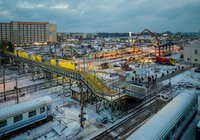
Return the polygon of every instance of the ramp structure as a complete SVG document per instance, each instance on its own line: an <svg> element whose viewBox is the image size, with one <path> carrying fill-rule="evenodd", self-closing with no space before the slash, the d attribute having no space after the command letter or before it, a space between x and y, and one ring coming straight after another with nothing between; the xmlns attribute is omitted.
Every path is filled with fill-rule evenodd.
<svg viewBox="0 0 200 140"><path fill-rule="evenodd" d="M35 68L35 67L40 69L45 72L56 74L63 77L63 82L65 79L69 80L70 90L71 88L72 83L73 79L74 81L83 83L84 87L86 87L87 91L87 93L82 93L88 95L84 95L82 96L89 98L87 99L96 103L96 112L98 112L103 108L100 106L106 106L111 109L110 110L111 114L111 119L112 117L113 119L114 115L120 116L124 103L124 99L126 96L125 92L122 92L122 89L118 89L118 91L114 90L110 87L101 79L94 73L94 74L90 73L90 72L67 68L59 65L52 65L51 63L43 62L42 59L32 59L32 57L27 55L20 55L20 57L17 53L13 53L7 52L4 56L11 59L11 61L15 61L19 63L28 64L30 67ZM63 83L63 92L65 88L64 85L64 81Z"/></svg>

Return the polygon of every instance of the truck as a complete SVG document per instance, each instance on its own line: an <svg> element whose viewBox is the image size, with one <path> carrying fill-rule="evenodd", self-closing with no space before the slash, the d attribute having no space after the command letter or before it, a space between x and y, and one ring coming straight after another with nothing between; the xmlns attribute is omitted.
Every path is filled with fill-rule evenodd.
<svg viewBox="0 0 200 140"><path fill-rule="evenodd" d="M126 71L132 71L132 69L133 68L129 67L129 65L125 63L126 64L122 64L121 66L121 70L122 69Z"/></svg>
<svg viewBox="0 0 200 140"><path fill-rule="evenodd" d="M175 65L176 64L176 60L172 58L168 58L159 56L156 56L156 63L158 63L166 65Z"/></svg>
<svg viewBox="0 0 200 140"><path fill-rule="evenodd" d="M100 64L101 68L104 69L108 69L109 67L109 63L105 62L107 63L104 63Z"/></svg>

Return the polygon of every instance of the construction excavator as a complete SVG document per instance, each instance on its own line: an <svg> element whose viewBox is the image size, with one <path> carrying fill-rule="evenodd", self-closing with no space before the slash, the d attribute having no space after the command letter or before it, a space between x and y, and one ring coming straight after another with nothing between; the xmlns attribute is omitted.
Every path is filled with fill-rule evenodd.
<svg viewBox="0 0 200 140"><path fill-rule="evenodd" d="M125 63L121 65L121 69L127 71L132 71L132 69L133 68L129 67L129 65Z"/></svg>
<svg viewBox="0 0 200 140"><path fill-rule="evenodd" d="M121 64L121 69L127 71L132 71L132 69L133 68L129 67L128 63L131 62L136 62L136 59L132 57L131 57L127 60L126 61L124 64Z"/></svg>
<svg viewBox="0 0 200 140"><path fill-rule="evenodd" d="M175 65L176 64L176 60L172 58L168 58L159 56L156 56L156 63L158 63L166 65Z"/></svg>

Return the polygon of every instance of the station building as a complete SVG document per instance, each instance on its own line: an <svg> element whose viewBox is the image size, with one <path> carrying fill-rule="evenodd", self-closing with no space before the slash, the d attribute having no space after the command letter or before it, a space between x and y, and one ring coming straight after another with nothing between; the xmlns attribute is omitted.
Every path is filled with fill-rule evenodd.
<svg viewBox="0 0 200 140"><path fill-rule="evenodd" d="M17 45L21 44L21 45L37 43L53 42L57 42L57 37L56 33L57 31L56 26L55 24L51 24L47 22L23 22L13 21L9 23L0 23L0 42L2 42L7 41Z"/></svg>
<svg viewBox="0 0 200 140"><path fill-rule="evenodd" d="M184 62L186 62L196 65L200 65L200 40L196 40L196 41L191 42L183 47L183 54Z"/></svg>

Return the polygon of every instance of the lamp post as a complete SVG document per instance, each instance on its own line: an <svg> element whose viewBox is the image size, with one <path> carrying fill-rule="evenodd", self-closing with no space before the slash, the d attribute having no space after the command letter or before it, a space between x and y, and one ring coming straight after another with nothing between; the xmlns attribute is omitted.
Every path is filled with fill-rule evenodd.
<svg viewBox="0 0 200 140"><path fill-rule="evenodd" d="M4 96L4 100L6 100L5 87L5 68L3 64L3 88Z"/></svg>
<svg viewBox="0 0 200 140"><path fill-rule="evenodd" d="M81 110L79 118L80 116L80 127L83 128L84 128L84 119L83 121L84 115L84 101L83 88L83 83L81 82L79 82L80 96L80 102Z"/></svg>
<svg viewBox="0 0 200 140"><path fill-rule="evenodd" d="M149 67L149 62L147 65L147 81L148 79L147 83L148 82L147 88L148 88L150 83L149 82L150 82L149 79L150 74Z"/></svg>
<svg viewBox="0 0 200 140"><path fill-rule="evenodd" d="M85 56L83 56L83 63L84 73L85 71Z"/></svg>
<svg viewBox="0 0 200 140"><path fill-rule="evenodd" d="M169 82L170 94L170 101L172 98L172 88L171 83L171 79L170 77Z"/></svg>
<svg viewBox="0 0 200 140"><path fill-rule="evenodd" d="M145 95L146 93L145 97L145 101L147 101L147 86L145 89Z"/></svg>
<svg viewBox="0 0 200 140"><path fill-rule="evenodd" d="M158 96L159 90L158 92L157 81L155 84L155 97L156 95L155 102L155 113L157 113L157 102Z"/></svg>
<svg viewBox="0 0 200 140"><path fill-rule="evenodd" d="M15 91L17 96L17 105L19 102L19 97L18 86L18 82L16 77L15 81L16 85L14 88Z"/></svg>
<svg viewBox="0 0 200 140"><path fill-rule="evenodd" d="M190 52L190 67L192 63L191 54L191 46L189 46Z"/></svg>

